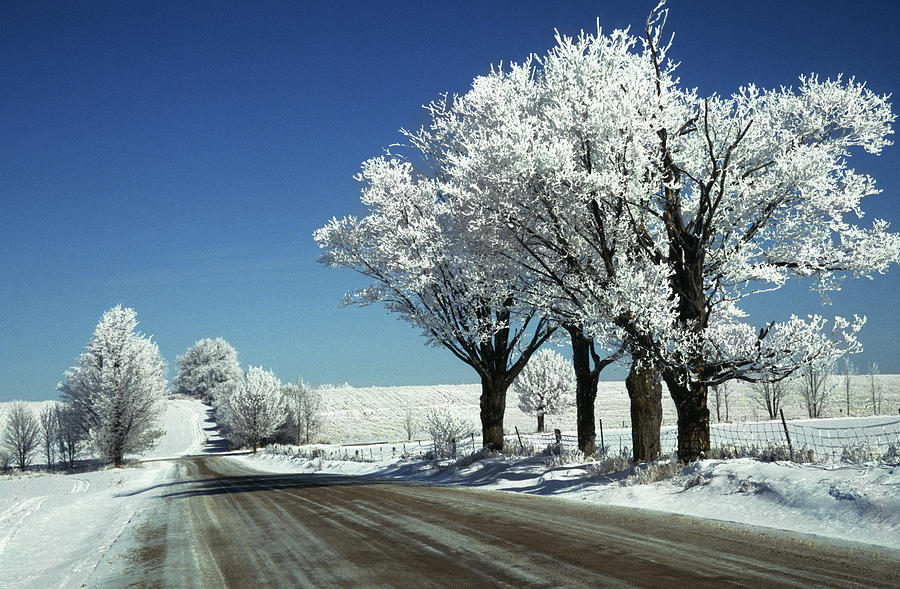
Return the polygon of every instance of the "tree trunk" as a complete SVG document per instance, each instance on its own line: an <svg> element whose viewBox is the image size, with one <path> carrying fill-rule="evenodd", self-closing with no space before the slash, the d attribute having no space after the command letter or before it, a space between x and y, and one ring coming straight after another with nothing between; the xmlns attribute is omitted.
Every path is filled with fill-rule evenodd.
<svg viewBox="0 0 900 589"><path fill-rule="evenodd" d="M646 462L658 459L661 453L660 438L660 430L662 419L662 407L661 403L662 389L659 371L648 364L643 364L639 358L642 354L633 352L631 369L625 381L626 386L630 399L630 408L632 428L633 455L635 462Z"/></svg>
<svg viewBox="0 0 900 589"><path fill-rule="evenodd" d="M544 432L544 421L545 415L540 413L537 417L537 430L540 434Z"/></svg>
<svg viewBox="0 0 900 589"><path fill-rule="evenodd" d="M481 381L482 387L482 392L480 400L480 415L482 427L483 446L491 450L502 451L504 443L504 432L503 423L505 408L507 388L502 379L494 378L488 375L482 375Z"/></svg>
<svg viewBox="0 0 900 589"><path fill-rule="evenodd" d="M709 420L710 414L707 405L707 386L695 383L681 384L675 375L668 374L665 379L676 408L678 417L678 457L680 462L684 464L705 458L709 454L710 446Z"/></svg>
<svg viewBox="0 0 900 589"><path fill-rule="evenodd" d="M592 340L584 336L583 332L580 327L565 326L571 337L573 352L573 365L576 378L576 399L578 447L588 457L596 452L596 430L594 408L600 369L591 370L591 350Z"/></svg>

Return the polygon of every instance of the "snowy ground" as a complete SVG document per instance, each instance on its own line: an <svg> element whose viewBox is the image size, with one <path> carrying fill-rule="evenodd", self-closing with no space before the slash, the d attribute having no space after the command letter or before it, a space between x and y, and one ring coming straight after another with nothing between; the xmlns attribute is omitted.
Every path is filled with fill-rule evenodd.
<svg viewBox="0 0 900 589"><path fill-rule="evenodd" d="M146 462L136 467L69 474L35 473L0 475L0 583L3 587L44 588L89 586L91 575L135 516L143 507L144 495L128 496L130 491L144 488L167 480L173 464L164 462ZM200 453L206 433L202 428L207 408L196 401L170 400L160 424L168 432L148 458Z"/></svg>

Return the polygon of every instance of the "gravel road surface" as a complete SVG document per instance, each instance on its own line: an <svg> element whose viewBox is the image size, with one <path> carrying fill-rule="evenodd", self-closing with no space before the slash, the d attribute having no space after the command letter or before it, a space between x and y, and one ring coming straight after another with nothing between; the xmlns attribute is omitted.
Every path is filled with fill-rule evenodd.
<svg viewBox="0 0 900 589"><path fill-rule="evenodd" d="M119 557L126 564L110 578L96 580L100 587L461 587L769 587L900 587L900 552L853 544L835 544L817 537L626 508L589 506L550 498L471 489L376 481L371 479L302 474L271 474L252 470L225 456L178 459L174 481L142 491L153 495L152 508L134 523L130 545L138 547Z"/></svg>

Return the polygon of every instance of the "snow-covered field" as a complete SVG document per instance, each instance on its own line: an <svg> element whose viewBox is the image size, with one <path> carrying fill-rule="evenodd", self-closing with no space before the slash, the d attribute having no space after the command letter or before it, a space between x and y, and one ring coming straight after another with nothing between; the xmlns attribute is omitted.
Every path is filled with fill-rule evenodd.
<svg viewBox="0 0 900 589"><path fill-rule="evenodd" d="M355 388L348 386L324 389L323 395L327 409L325 428L321 436L322 441L352 443L406 439L403 423L407 410L411 411L415 421L421 425L427 412L433 409L447 409L455 416L469 421L478 430L480 384L467 385L451 385ZM630 424L629 402L623 381L599 382L595 416L603 421L604 429L629 428ZM758 421L767 419L766 413L753 403L747 383L732 383L728 403L728 421ZM900 375L879 375L878 380L882 387L882 415L892 415L900 418ZM536 419L518 410L516 395L510 390L504 424L507 432L512 433L516 427L523 433L536 431ZM872 412L867 392L867 377L854 376L852 382L851 416L871 416ZM573 405L561 415L547 416L545 425L548 431L558 428L564 431L574 431L576 427L576 413ZM826 406L826 417L846 417L846 403L837 387L837 376L834 389ZM808 417L796 390L787 399L783 410L787 419L802 419ZM670 395L663 389L663 426L674 426L678 420ZM711 421L716 422L715 403L710 399ZM425 438L425 431L417 431L413 438ZM724 422L726 414L724 403L719 412Z"/></svg>
<svg viewBox="0 0 900 589"><path fill-rule="evenodd" d="M164 462L145 462L137 467L65 474L32 473L0 475L0 587L42 588L90 586L91 575L135 516L143 507L144 495L128 495L132 492L167 480L173 464ZM205 435L203 427L207 407L195 401L169 400L160 424L167 432L158 445L146 458L183 455L200 452Z"/></svg>

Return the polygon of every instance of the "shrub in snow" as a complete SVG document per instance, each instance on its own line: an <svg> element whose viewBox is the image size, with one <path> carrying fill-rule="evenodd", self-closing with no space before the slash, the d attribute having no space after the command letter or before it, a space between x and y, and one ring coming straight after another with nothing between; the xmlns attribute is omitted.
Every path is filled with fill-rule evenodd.
<svg viewBox="0 0 900 589"><path fill-rule="evenodd" d="M564 447L560 450L554 445L550 445L548 449L549 458L546 464L548 469L556 468L566 466L584 464L588 460L585 456L584 453L577 449L568 449Z"/></svg>
<svg viewBox="0 0 900 589"><path fill-rule="evenodd" d="M33 454L39 445L39 424L34 415L22 401L14 403L8 413L5 427L2 432L2 441L21 471L24 471L31 460Z"/></svg>
<svg viewBox="0 0 900 589"><path fill-rule="evenodd" d="M66 371L66 382L59 385L61 393L77 418L83 432L101 458L120 466L126 453L138 453L152 447L161 433L153 428L161 409L161 402L165 393L167 367L154 342L135 331L138 322L134 309L117 306L103 314L76 365Z"/></svg>
<svg viewBox="0 0 900 589"><path fill-rule="evenodd" d="M175 393L197 397L207 403L213 403L216 394L227 396L239 387L242 379L242 372L235 349L223 338L205 338L198 341L177 359L178 369L174 383Z"/></svg>
<svg viewBox="0 0 900 589"><path fill-rule="evenodd" d="M474 431L472 426L466 422L453 416L448 410L431 410L426 414L425 427L433 443L431 458L456 458L459 446L465 438L473 435Z"/></svg>
<svg viewBox="0 0 900 589"><path fill-rule="evenodd" d="M884 462L891 465L900 465L900 444L890 444L888 448L882 456L881 459Z"/></svg>
<svg viewBox="0 0 900 589"><path fill-rule="evenodd" d="M286 419L287 413L281 393L281 383L273 373L260 367L249 367L240 387L229 399L229 423L232 441L238 444L249 444L255 453L261 442L274 434Z"/></svg>
<svg viewBox="0 0 900 589"><path fill-rule="evenodd" d="M812 450L805 446L792 452L786 443L774 442L767 442L763 444L735 444L727 443L711 449L710 458L719 459L752 458L766 462L785 461L791 461L801 463L814 462L815 456Z"/></svg>
<svg viewBox="0 0 900 589"><path fill-rule="evenodd" d="M621 485L626 486L649 484L671 478L682 472L684 465L676 459L676 454L673 453L658 460L650 462L635 464L632 473L621 482Z"/></svg>
<svg viewBox="0 0 900 589"><path fill-rule="evenodd" d="M574 400L575 384L572 363L553 350L541 350L534 354L513 383L514 390L518 396L518 407L522 412L537 417L537 432L544 432L544 415L560 414Z"/></svg>
<svg viewBox="0 0 900 589"><path fill-rule="evenodd" d="M850 464L878 461L882 459L883 453L878 447L868 444L861 443L861 444L848 445L843 447L841 455L841 461L845 463L852 463Z"/></svg>
<svg viewBox="0 0 900 589"><path fill-rule="evenodd" d="M623 471L634 465L630 448L624 447L618 452L606 452L599 454L597 459L591 463L589 467L592 474L598 476Z"/></svg>

